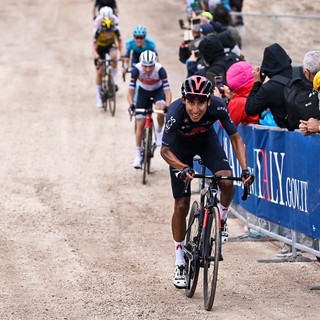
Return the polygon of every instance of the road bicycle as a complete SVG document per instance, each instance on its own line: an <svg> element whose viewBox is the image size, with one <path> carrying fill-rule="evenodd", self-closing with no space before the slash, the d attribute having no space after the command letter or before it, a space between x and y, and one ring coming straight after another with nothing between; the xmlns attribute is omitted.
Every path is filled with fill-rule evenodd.
<svg viewBox="0 0 320 320"><path fill-rule="evenodd" d="M106 52L105 59L100 60L103 64L103 72L101 90L101 97L103 104L103 111L107 111L109 105L109 112L110 110L112 116L116 115L115 114L116 108L116 98L117 86L116 86L114 78L112 74L112 62L122 61L123 64L123 59L111 59L110 55Z"/></svg>
<svg viewBox="0 0 320 320"><path fill-rule="evenodd" d="M151 160L154 156L154 152L157 146L155 141L156 135L154 123L152 116L153 113L162 114L166 113L162 110L153 109L153 100L152 97L149 101L149 105L145 108L136 108L134 112L140 112L146 115L144 130L142 138L142 166L143 176L142 181L145 185L147 181L147 174L150 174Z"/></svg>
<svg viewBox="0 0 320 320"><path fill-rule="evenodd" d="M194 174L193 178L201 179L200 202L194 201L189 214L188 225L186 232L184 253L186 263L187 285L185 292L186 296L190 298L193 297L197 285L200 268L203 268L203 286L204 306L207 311L211 310L214 301L218 277L218 273L219 261L223 260L222 254L221 231L222 226L219 210L217 206L218 202L218 181L225 180L242 181L241 177L234 177L218 175L206 175L206 167L204 166L200 157L195 157L194 160L199 162L201 169L201 174ZM244 187L244 192L242 198L244 200L248 199L250 186L246 184Z"/></svg>

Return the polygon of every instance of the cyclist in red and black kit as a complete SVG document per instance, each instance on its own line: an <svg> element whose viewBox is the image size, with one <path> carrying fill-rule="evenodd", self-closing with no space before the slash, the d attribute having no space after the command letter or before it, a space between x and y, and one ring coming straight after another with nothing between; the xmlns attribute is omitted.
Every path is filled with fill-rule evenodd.
<svg viewBox="0 0 320 320"><path fill-rule="evenodd" d="M186 79L181 86L182 97L173 102L168 109L161 148L161 155L170 166L170 173L173 196L175 200L172 221L172 229L175 246L176 259L173 279L174 285L178 288L186 288L186 276L184 254L184 242L186 227L186 219L190 205L190 185L185 193L185 182L192 179L193 169L193 156L199 155L208 169L214 174L227 175L232 176L230 165L223 148L213 127L214 123L219 120L228 134L242 170L241 176L245 183L253 183L253 177L248 170L245 147L235 125L230 118L226 104L223 100L212 95L212 83L203 76L193 76ZM233 182L228 180L218 182L221 191L219 207L222 223L222 243L227 241L228 233L226 220L229 206L234 196Z"/></svg>

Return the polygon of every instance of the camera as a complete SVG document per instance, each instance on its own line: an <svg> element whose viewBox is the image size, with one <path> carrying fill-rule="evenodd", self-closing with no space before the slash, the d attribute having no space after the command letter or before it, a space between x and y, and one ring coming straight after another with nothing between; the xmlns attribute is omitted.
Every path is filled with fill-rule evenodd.
<svg viewBox="0 0 320 320"><path fill-rule="evenodd" d="M183 19L179 19L179 23L180 29L185 29L185 27Z"/></svg>
<svg viewBox="0 0 320 320"><path fill-rule="evenodd" d="M260 77L262 84L264 82L266 78L266 74L264 73L260 70Z"/></svg>
<svg viewBox="0 0 320 320"><path fill-rule="evenodd" d="M214 83L215 87L217 87L220 93L223 94L224 92L223 88L222 88L224 84L223 83L222 76L215 76L214 79Z"/></svg>
<svg viewBox="0 0 320 320"><path fill-rule="evenodd" d="M196 58L199 58L201 55L200 51L197 49L193 51Z"/></svg>
<svg viewBox="0 0 320 320"><path fill-rule="evenodd" d="M201 22L200 18L194 18L191 20L191 24L193 25L197 25L201 24Z"/></svg>

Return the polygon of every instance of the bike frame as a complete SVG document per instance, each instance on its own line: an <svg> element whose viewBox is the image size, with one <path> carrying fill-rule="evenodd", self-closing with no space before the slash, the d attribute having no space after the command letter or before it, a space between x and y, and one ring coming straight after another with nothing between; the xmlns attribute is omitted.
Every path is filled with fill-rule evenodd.
<svg viewBox="0 0 320 320"><path fill-rule="evenodd" d="M201 174L194 174L193 178L201 178L200 205L196 201L192 206L189 217L189 224L186 233L186 244L184 249L187 265L187 277L188 281L186 291L186 295L191 298L194 294L197 284L200 266L204 267L204 284L203 288L204 294L204 304L206 310L211 310L214 300L217 282L219 261L223 260L222 256L221 229L221 218L219 210L217 206L218 202L218 181L223 180L242 181L241 177L233 177L218 175L206 176L206 168L203 164L200 158L196 157L195 160L199 161L201 168ZM244 200L249 196L249 186L245 185L243 199ZM210 181L208 186L205 185L208 180ZM192 226L196 223L196 229Z"/></svg>
<svg viewBox="0 0 320 320"><path fill-rule="evenodd" d="M144 148L143 153L143 184L146 184L146 177L147 173L150 174L151 157L152 159L154 152L155 148L156 150L156 145L154 141L153 137L155 137L155 128L153 122L152 114L155 113L159 113L164 114L163 110L159 110L153 109L153 101L154 100L150 99L149 104L146 108L137 108L136 107L135 112L140 112L145 114L146 115L144 128L143 138L142 143Z"/></svg>
<svg viewBox="0 0 320 320"><path fill-rule="evenodd" d="M112 116L116 115L115 114L116 104L116 88L114 79L112 73L112 64L113 62L122 61L122 65L124 63L122 59L111 59L110 55L107 52L105 55L105 59L102 60L103 64L102 85L102 95L103 107L104 111L107 111L108 104Z"/></svg>

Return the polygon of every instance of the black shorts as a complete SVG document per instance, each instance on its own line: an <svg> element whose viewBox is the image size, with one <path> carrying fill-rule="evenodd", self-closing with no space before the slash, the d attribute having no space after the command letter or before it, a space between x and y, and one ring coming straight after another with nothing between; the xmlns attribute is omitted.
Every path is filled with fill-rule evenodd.
<svg viewBox="0 0 320 320"><path fill-rule="evenodd" d="M195 155L199 155L201 158L205 166L214 174L218 171L223 170L231 170L229 163L223 148L220 143L217 135L210 130L210 133L202 134L196 137L188 138L179 137L176 142L174 147L171 147L171 150L181 162L183 162L193 169L193 159ZM184 192L185 184L181 179L176 176L177 170L170 166L170 173L173 198L190 197L191 194L190 185L186 193Z"/></svg>
<svg viewBox="0 0 320 320"><path fill-rule="evenodd" d="M108 54L111 49L115 49L117 48L115 42L110 45L108 46L98 46L97 51L99 55L100 59L105 59L105 56L107 52ZM94 65L97 66L97 63L98 59L94 59Z"/></svg>
<svg viewBox="0 0 320 320"><path fill-rule="evenodd" d="M138 93L136 105L137 108L145 108L149 106L150 105L151 97L153 100L154 104L158 103L162 103L161 102L165 104L165 95L162 85L161 87L157 89L152 91L148 91L139 86L138 91ZM139 118L141 114L145 118L144 113L141 113L137 112L135 116Z"/></svg>

